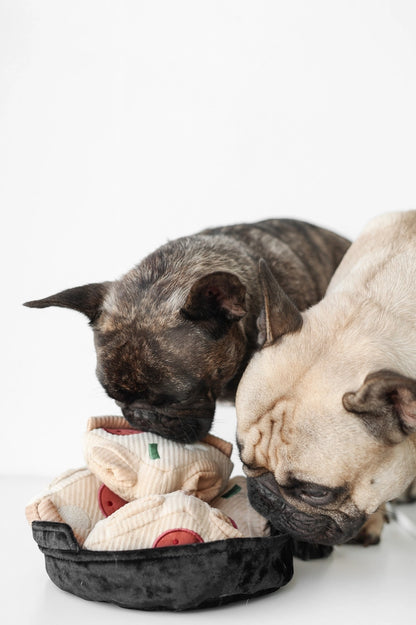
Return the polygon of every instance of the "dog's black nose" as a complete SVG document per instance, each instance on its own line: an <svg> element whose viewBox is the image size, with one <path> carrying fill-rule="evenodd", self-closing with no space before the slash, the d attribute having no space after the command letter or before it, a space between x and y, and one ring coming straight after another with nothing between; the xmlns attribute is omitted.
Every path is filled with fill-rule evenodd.
<svg viewBox="0 0 416 625"><path fill-rule="evenodd" d="M124 416L134 428L152 432L168 439L184 443L192 443L202 439L207 435L211 427L213 416L196 418L189 414L173 413L169 413L149 407L147 409L135 407L131 404L122 407L122 411Z"/></svg>

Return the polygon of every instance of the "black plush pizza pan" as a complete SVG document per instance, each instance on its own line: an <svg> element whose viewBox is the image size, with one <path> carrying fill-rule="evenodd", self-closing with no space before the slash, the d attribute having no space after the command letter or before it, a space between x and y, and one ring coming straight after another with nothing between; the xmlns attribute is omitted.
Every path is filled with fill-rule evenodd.
<svg viewBox="0 0 416 625"><path fill-rule="evenodd" d="M177 611L218 606L234 601L251 598L275 591L289 582L293 574L293 543L289 536L281 535L264 537L231 539L205 543L126 551L91 551L82 549L77 542L70 527L66 524L41 521L34 521L32 525L33 536L44 556L48 575L59 588L88 600L114 603L122 607L146 610L170 610Z"/></svg>

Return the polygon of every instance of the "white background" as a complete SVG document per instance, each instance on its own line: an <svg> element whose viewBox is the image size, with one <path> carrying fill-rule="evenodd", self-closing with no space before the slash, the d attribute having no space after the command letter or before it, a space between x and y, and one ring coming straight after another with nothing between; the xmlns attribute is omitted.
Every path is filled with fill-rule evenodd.
<svg viewBox="0 0 416 625"><path fill-rule="evenodd" d="M83 315L60 309L28 310L20 304L78 284L117 278L163 242L210 226L284 216L306 219L354 238L369 218L382 212L416 208L416 3L411 0L286 1L78 0L0 0L0 183L2 279L1 404L2 426L0 472L6 475L28 474L51 477L70 467L83 465L80 441L88 416L118 412L94 378L95 360L91 332ZM219 409L215 432L233 440L235 420L233 408Z"/></svg>
<svg viewBox="0 0 416 625"><path fill-rule="evenodd" d="M1 407L3 440L0 472L53 474L83 463L79 440L88 416L115 412L115 408L95 379L92 334L83 315L63 309L29 310L20 304L78 284L117 278L165 241L209 226L283 216L306 219L354 238L368 218L381 212L416 208L416 2L400 0L388 1L184 1L0 0L0 175L2 299ZM217 425L233 423L233 410L218 411Z"/></svg>

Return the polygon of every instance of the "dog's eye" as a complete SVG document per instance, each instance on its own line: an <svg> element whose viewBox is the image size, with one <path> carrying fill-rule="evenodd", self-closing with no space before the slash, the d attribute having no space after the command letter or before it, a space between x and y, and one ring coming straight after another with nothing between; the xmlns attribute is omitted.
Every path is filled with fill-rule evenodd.
<svg viewBox="0 0 416 625"><path fill-rule="evenodd" d="M325 506L334 502L339 499L342 495L346 493L346 486L331 487L324 485L310 482L306 482L299 480L292 476L288 480L285 485L281 485L280 488L287 496L294 498L316 507Z"/></svg>
<svg viewBox="0 0 416 625"><path fill-rule="evenodd" d="M102 383L105 390L110 397L122 403L130 403L141 398L144 394L140 390L136 390L132 391L128 389L121 386L111 386L107 384Z"/></svg>
<svg viewBox="0 0 416 625"><path fill-rule="evenodd" d="M313 506L320 506L328 504L332 502L337 497L337 492L332 489L326 487L314 486L306 486L304 487L300 487L296 489L296 495L301 499L307 503Z"/></svg>

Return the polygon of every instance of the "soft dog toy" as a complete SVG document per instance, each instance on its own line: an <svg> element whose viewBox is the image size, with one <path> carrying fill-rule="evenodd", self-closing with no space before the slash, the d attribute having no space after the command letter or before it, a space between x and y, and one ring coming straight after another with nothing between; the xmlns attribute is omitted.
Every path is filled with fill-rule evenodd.
<svg viewBox="0 0 416 625"><path fill-rule="evenodd" d="M122 417L100 417L89 420L84 441L85 455L88 467L67 472L52 482L48 489L35 498L26 508L26 515L29 521L48 521L66 523L71 527L79 544L88 550L126 550L206 542L225 539L269 535L268 522L249 505L245 477L229 479L233 466L230 459L232 445L210 434L201 442L193 444L175 443L152 433L133 430Z"/></svg>
<svg viewBox="0 0 416 625"><path fill-rule="evenodd" d="M38 521L48 521L68 524L71 528L78 543L82 546L89 533L98 521L105 518L99 502L103 488L103 484L87 467L68 471L54 480L46 489L32 500L26 507L26 517L29 522Z"/></svg>
<svg viewBox="0 0 416 625"><path fill-rule="evenodd" d="M183 490L205 501L210 501L226 488L233 466L230 459L232 445L210 434L202 442L191 444L180 444L151 433L132 430L126 421L120 417L89 419L84 442L84 450L87 464L91 471L104 483L121 497L128 501L152 494L166 494L178 490Z"/></svg>

